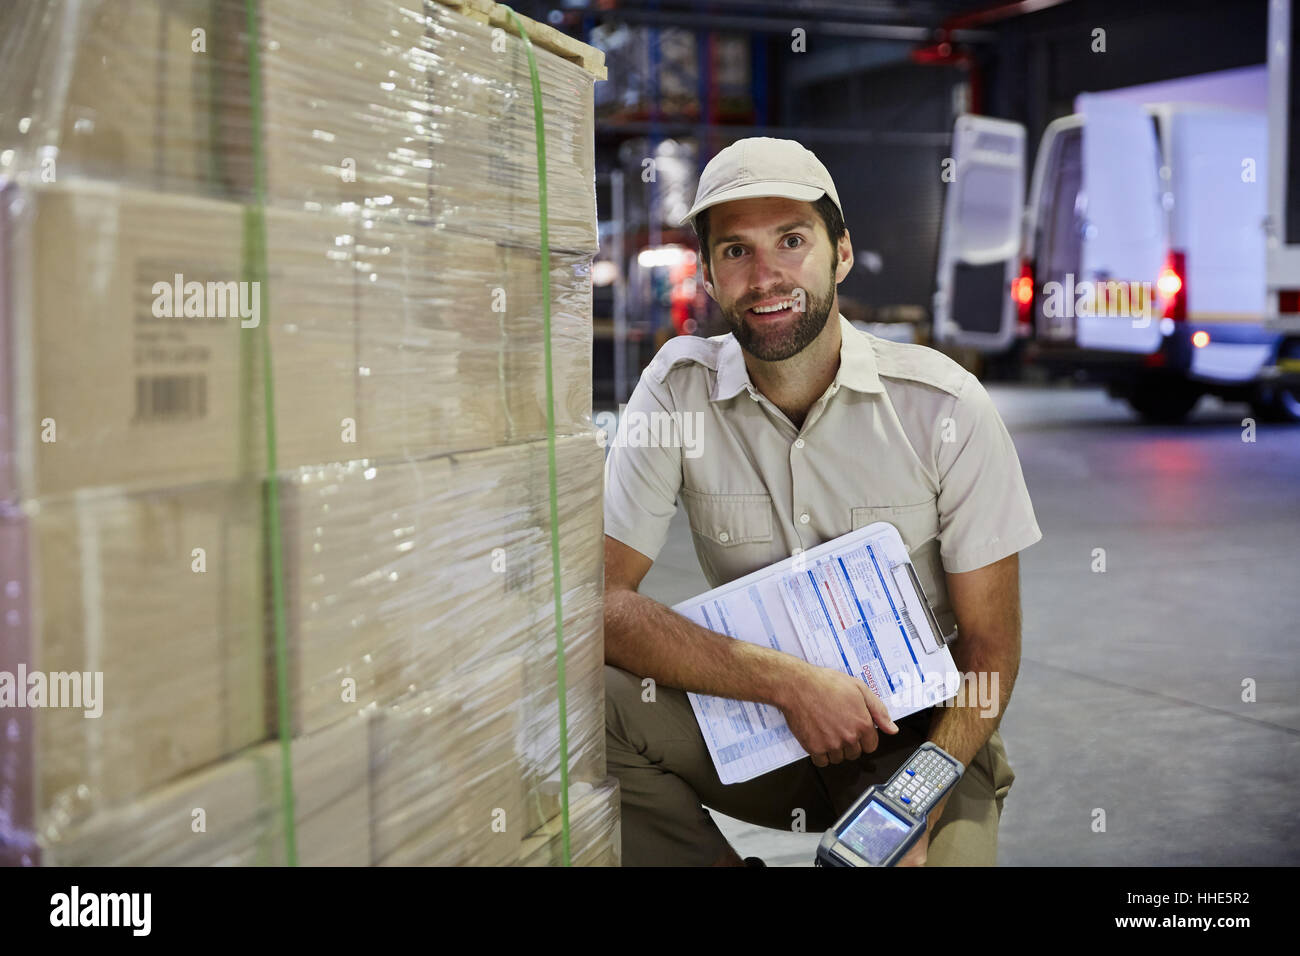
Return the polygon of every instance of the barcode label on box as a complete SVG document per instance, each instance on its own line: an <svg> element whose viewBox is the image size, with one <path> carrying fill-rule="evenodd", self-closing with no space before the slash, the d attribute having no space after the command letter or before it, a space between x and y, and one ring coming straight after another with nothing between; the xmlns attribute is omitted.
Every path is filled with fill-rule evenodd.
<svg viewBox="0 0 1300 956"><path fill-rule="evenodd" d="M135 422L166 422L198 420L207 416L206 390L207 378L202 374L141 376L136 378L136 397Z"/></svg>

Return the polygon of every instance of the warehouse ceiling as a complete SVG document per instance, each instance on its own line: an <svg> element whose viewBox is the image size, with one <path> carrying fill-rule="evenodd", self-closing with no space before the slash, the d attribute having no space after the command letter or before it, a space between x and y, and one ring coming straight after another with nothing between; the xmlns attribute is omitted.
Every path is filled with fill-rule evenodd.
<svg viewBox="0 0 1300 956"><path fill-rule="evenodd" d="M1015 0L1006 3L995 0L779 0L713 0L704 4L690 0L607 0L603 2L567 3L560 9L553 3L536 2L537 14L554 22L567 15L611 16L624 21L669 26L760 31L784 30L794 23L831 26L850 35L900 39L924 40L937 30L969 32L1025 14L1060 5L1068 0ZM981 37L957 35L956 39L973 40Z"/></svg>
<svg viewBox="0 0 1300 956"><path fill-rule="evenodd" d="M1036 7L1040 4L1000 3L995 0L855 0L712 0L702 3L685 0L621 0L613 3L590 3L585 5L592 9L649 10L713 13L733 13L743 15L825 16L874 22L939 26L946 19L955 15L1005 8L1009 12L1018 7Z"/></svg>

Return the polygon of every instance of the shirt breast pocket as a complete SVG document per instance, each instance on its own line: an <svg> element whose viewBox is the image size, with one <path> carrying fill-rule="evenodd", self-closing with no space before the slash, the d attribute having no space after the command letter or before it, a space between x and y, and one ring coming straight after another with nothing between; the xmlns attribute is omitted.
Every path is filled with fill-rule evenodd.
<svg viewBox="0 0 1300 956"><path fill-rule="evenodd" d="M714 587L767 565L783 555L773 555L773 517L771 496L767 494L710 494L683 488L681 494L692 531L696 553L706 578Z"/></svg>
<svg viewBox="0 0 1300 956"><path fill-rule="evenodd" d="M856 530L876 522L888 522L897 528L910 554L922 545L938 536L937 500L933 498L927 501L906 505L889 505L853 507L851 513L851 528Z"/></svg>
<svg viewBox="0 0 1300 956"><path fill-rule="evenodd" d="M723 547L734 547L745 544L771 542L773 535L771 496L766 494L709 494L683 488L681 492L686 507L691 528L695 534Z"/></svg>

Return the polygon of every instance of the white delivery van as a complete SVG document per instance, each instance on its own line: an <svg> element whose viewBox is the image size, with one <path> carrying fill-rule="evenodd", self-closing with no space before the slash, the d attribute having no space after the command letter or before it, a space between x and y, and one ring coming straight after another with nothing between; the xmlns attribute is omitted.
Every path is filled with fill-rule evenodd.
<svg viewBox="0 0 1300 956"><path fill-rule="evenodd" d="M1264 281L1268 146L1266 113L1178 104L1137 104L1087 95L1079 97L1080 112L1053 121L1043 134L1023 208L1023 126L979 116L959 116L954 134L955 173L944 214L934 301L935 339L997 352L1010 349L1052 372L1100 381L1150 421L1182 420L1205 392L1253 402L1260 412L1277 415L1275 367L1286 337L1268 322Z"/></svg>
<svg viewBox="0 0 1300 956"><path fill-rule="evenodd" d="M1295 111L1300 108L1300 59L1295 50L1300 41L1300 20L1294 19L1291 0L1272 0L1269 10L1268 103L1269 152L1266 303L1274 328L1284 335L1273 379L1263 391L1277 417L1300 422L1300 121L1292 122Z"/></svg>

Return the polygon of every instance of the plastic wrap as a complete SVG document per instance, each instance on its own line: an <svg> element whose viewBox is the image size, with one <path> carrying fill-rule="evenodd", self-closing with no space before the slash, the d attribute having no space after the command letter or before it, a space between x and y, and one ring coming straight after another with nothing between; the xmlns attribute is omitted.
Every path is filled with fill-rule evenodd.
<svg viewBox="0 0 1300 956"><path fill-rule="evenodd" d="M0 696L0 843L25 844L34 830L53 831L102 807L124 804L198 768L267 738L263 582L258 484L198 486L151 494L125 495L104 488L32 501L0 513L0 570L4 584L0 671L22 695ZM44 702L26 675L76 674L79 707L54 706L54 688L46 686Z"/></svg>
<svg viewBox="0 0 1300 956"><path fill-rule="evenodd" d="M437 225L458 233L535 246L539 234L536 147L527 56L517 36L434 3L411 0L258 0L262 127L254 131L244 0L52 0L45 3L9 3L0 15L3 60L1 144L12 153L0 169L102 179L155 190L246 201L254 188L255 132L260 132L268 203L292 209L327 210L357 206L391 219ZM582 68L539 48L536 52L545 111L551 247L583 252L596 251L594 179L593 76Z"/></svg>
<svg viewBox="0 0 1300 956"><path fill-rule="evenodd" d="M578 866L621 866L621 841L619 823L619 792L617 778L611 776L595 784L579 783L572 786L570 794L571 819L570 838L571 863ZM546 866L561 865L563 860L562 837L559 818L554 818L525 840L520 859L525 866Z"/></svg>
<svg viewBox="0 0 1300 956"><path fill-rule="evenodd" d="M269 254L265 287L243 280L244 208L237 203L147 192L92 180L0 189L0 254L9 267L0 302L9 338L9 453L0 452L0 496L28 498L98 484L138 487L170 486L265 473L263 332L270 338L280 467L362 458L391 459L538 440L547 434L539 251L368 216L267 210L265 223ZM591 256L553 252L550 289L557 434L591 428Z"/></svg>
<svg viewBox="0 0 1300 956"><path fill-rule="evenodd" d="M522 45L482 0L457 12L432 2L259 0L260 84L249 67L243 0L64 1L7 6L0 14L0 382L0 861L51 864L284 864L286 820L292 804L301 864L558 864L560 745L551 547L540 242L531 88ZM539 48L550 184L551 314L573 862L618 864L617 786L604 776L602 456L591 422L591 256L596 246L591 72ZM273 482L279 493L293 792L282 792L267 490ZM51 705L55 676L78 674L99 691L76 707ZM277 469L268 470L266 399L274 389ZM251 206L258 142L267 187L264 212ZM18 701L35 673L50 678L49 699ZM259 230L265 229L265 273L257 271Z"/></svg>
<svg viewBox="0 0 1300 956"><path fill-rule="evenodd" d="M509 760L530 795L529 830L550 818L539 785L559 775L558 696L551 566L547 445L545 441L378 467L359 462L305 469L283 485L286 569L302 586L291 595L289 621L295 731L312 731L359 712L382 708L401 697L436 692L449 681L474 694L487 665L504 654L523 660L523 679L509 706L519 713L519 742ZM603 598L601 469L604 455L590 432L557 440L556 452L565 643L569 767L576 780L604 777ZM428 776L413 748L411 765L398 767L402 777Z"/></svg>

